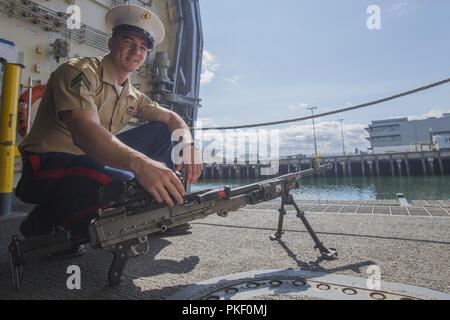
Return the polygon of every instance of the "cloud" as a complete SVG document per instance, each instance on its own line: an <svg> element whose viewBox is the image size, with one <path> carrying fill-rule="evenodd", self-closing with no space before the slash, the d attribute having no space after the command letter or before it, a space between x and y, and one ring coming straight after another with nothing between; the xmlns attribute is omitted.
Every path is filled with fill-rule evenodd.
<svg viewBox="0 0 450 320"><path fill-rule="evenodd" d="M263 137L271 133L264 133L259 130L271 130L266 128L250 128L252 129L236 130L236 140L235 141L234 130L206 131L196 133L196 141L200 142L203 148L212 146L211 142L219 152L225 152L222 146L233 149L235 145L239 148L237 153L244 154L247 147L247 152L255 153L256 147L257 136L250 133L263 135ZM314 154L314 140L312 126L312 125L299 125L286 128L273 130L279 130L278 134L279 138L279 155L283 156L301 154L309 156ZM342 144L340 127L340 123L336 121L316 123L316 136L318 153L325 155L342 155ZM343 124L346 154L354 153L355 149L366 150L370 145L367 139L368 135L365 129L366 125L360 124ZM213 119L205 118L201 118L202 123L202 127L213 127L218 125Z"/></svg>
<svg viewBox="0 0 450 320"><path fill-rule="evenodd" d="M202 67L201 80L201 84L207 84L211 82L214 78L215 76L215 72L218 68L219 66L216 62L215 64L216 58L213 54L206 50L203 51Z"/></svg>
<svg viewBox="0 0 450 320"><path fill-rule="evenodd" d="M214 73L210 70L206 70L202 72L201 77L201 84L206 84L210 83L213 79L214 77Z"/></svg>
<svg viewBox="0 0 450 320"><path fill-rule="evenodd" d="M389 12L399 15L405 15L411 8L410 4L408 2L404 1L399 1L390 6L388 9Z"/></svg>
<svg viewBox="0 0 450 320"><path fill-rule="evenodd" d="M225 81L226 81L231 84L234 84L242 78L242 76L238 75L233 75L232 77L226 78L225 77Z"/></svg>
<svg viewBox="0 0 450 320"><path fill-rule="evenodd" d="M294 111L303 110L310 104L303 102L301 103L300 103L296 105L292 105L292 104L288 106L288 109Z"/></svg>
<svg viewBox="0 0 450 320"><path fill-rule="evenodd" d="M280 148L279 153L282 156L300 154L309 156L314 154L314 140L312 124L306 125L297 125L282 129L274 129L279 131L279 144ZM315 124L317 146L319 154L332 155L338 155L342 154L342 143L340 125L339 121L328 121L326 122L320 122ZM365 129L368 126L364 124L345 124L344 122L343 126L346 154L354 153L355 148L362 150L366 150L370 145L367 139L368 135ZM203 146L207 146L212 141L223 141L228 146L233 146L235 142L233 134L234 130L230 130L226 131L222 130L218 131L213 130L200 132L196 134L197 138L202 140ZM236 143L245 145L245 140L250 137L241 134L251 132L256 133L260 130L271 130L266 128L250 128L252 129L237 130L238 138ZM208 118L199 118L202 128L219 126L215 120ZM250 142L257 138L255 137L249 139ZM221 135L218 140L217 134Z"/></svg>
<svg viewBox="0 0 450 320"><path fill-rule="evenodd" d="M412 115L408 116L408 119L411 120L422 120L433 117L439 118L440 117L444 114L442 113L450 113L450 109L445 110L439 109L434 109L425 114L419 115Z"/></svg>
<svg viewBox="0 0 450 320"><path fill-rule="evenodd" d="M280 130L280 155L290 155L299 154L312 155L314 152L314 140L312 124L306 125L294 126ZM342 144L340 126L339 122L320 122L315 124L317 147L319 154L332 155L342 154ZM369 142L365 139L368 135L364 128L368 126L361 124L343 124L344 137L346 153L354 152L355 148L362 150L369 148Z"/></svg>
<svg viewBox="0 0 450 320"><path fill-rule="evenodd" d="M201 118L197 118L196 127L201 128L207 128L214 127L218 127L218 126L217 122L213 119L209 118L203 118L199 117Z"/></svg>

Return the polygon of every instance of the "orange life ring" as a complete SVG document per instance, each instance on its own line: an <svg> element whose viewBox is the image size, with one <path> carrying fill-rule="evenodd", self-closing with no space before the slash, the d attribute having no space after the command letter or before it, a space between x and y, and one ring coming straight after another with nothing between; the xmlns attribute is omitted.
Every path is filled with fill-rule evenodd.
<svg viewBox="0 0 450 320"><path fill-rule="evenodd" d="M27 129L28 123L28 112L27 107L29 96L30 90L28 89L22 93L19 99L18 118L18 132L23 138L27 134L28 128ZM31 103L34 103L43 96L46 86L44 85L37 85L32 88L32 92Z"/></svg>

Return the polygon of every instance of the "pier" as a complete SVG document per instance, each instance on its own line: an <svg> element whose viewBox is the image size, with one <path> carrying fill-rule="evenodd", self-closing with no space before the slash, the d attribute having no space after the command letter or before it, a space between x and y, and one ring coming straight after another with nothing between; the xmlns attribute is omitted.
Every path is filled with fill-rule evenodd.
<svg viewBox="0 0 450 320"><path fill-rule="evenodd" d="M325 176L345 177L360 176L407 176L430 175L450 175L450 150L444 151L408 152L385 154L363 155L348 155L323 157L319 158L321 164L329 163L333 164L333 170L329 170ZM201 178L204 180L217 179L258 179L261 175L261 168L265 167L260 163L255 164L247 163L239 163L235 162L236 163L206 164ZM285 158L279 160L279 174L285 174L307 169L311 166L311 158L293 156Z"/></svg>

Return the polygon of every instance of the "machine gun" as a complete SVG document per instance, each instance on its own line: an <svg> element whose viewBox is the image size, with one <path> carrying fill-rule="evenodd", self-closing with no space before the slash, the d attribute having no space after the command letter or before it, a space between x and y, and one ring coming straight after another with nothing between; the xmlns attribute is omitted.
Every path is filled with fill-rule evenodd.
<svg viewBox="0 0 450 320"><path fill-rule="evenodd" d="M315 243L315 248L319 250L323 259L334 259L338 256L336 250L332 248L326 248L320 241L290 193L291 189L299 187L298 179L323 172L332 167L332 164L320 165L315 164L312 168L306 170L235 188L225 187L220 189L200 191L186 195L183 204L178 204L171 208L158 202L134 180L122 182L114 182L100 189L99 196L102 206L98 211L97 217L92 220L89 226L89 234L83 236L73 237L69 231L59 230L47 236L31 238L20 240L15 235L9 246L10 259L13 288L18 289L23 279L24 264L35 258L43 257L49 254L69 249L76 245L88 243L95 249L101 248L112 252L114 256L108 275L110 285L116 285L122 281L122 275L128 259L146 254L149 250L149 241L148 236L157 232L164 232L171 228L184 224L191 221L204 218L215 213L222 217L226 217L229 212L237 210L249 204L255 204L281 197L281 203L277 231L269 238L273 240L280 239L283 233L283 218L286 214L285 205L292 205Z"/></svg>

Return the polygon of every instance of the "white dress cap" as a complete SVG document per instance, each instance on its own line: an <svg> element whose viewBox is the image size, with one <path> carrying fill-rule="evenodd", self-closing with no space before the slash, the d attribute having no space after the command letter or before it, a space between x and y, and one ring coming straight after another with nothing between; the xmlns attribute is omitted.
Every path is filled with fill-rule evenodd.
<svg viewBox="0 0 450 320"><path fill-rule="evenodd" d="M114 7L107 12L105 19L107 30L111 33L115 27L122 25L128 25L138 27L151 35L155 42L155 46L161 43L164 39L165 35L165 31L163 23L154 13L149 10L136 5L129 4Z"/></svg>

